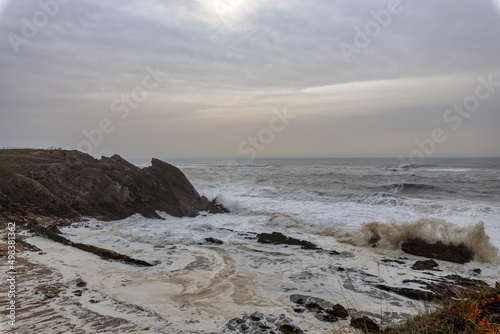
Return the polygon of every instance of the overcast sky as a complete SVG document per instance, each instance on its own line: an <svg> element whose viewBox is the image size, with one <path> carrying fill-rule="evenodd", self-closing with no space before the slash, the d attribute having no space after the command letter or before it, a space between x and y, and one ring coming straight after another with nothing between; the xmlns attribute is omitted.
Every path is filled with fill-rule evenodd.
<svg viewBox="0 0 500 334"><path fill-rule="evenodd" d="M76 0L0 1L0 146L78 148L97 157L117 153L125 157L297 157L500 156L500 6L489 0L313 0L142 0Z"/></svg>

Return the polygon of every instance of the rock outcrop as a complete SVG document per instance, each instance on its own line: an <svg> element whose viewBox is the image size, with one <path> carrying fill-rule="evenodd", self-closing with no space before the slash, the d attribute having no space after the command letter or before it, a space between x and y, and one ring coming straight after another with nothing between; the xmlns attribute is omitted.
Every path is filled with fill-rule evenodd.
<svg viewBox="0 0 500 334"><path fill-rule="evenodd" d="M257 236L258 242L268 244L273 244L277 245L281 244L288 245L296 245L301 246L302 249L316 250L319 249L315 244L308 241L298 239L286 236L279 232L274 232L270 234L268 233L262 233Z"/></svg>
<svg viewBox="0 0 500 334"><path fill-rule="evenodd" d="M405 285L409 284L418 285L419 289L404 287L393 287L380 284L376 285L376 287L382 290L395 293L414 300L425 300L429 301L460 298L471 293L479 293L488 287L488 284L483 281L464 277L454 274L441 277L434 277L429 280L420 279L404 280L401 282Z"/></svg>
<svg viewBox="0 0 500 334"><path fill-rule="evenodd" d="M416 237L415 239L410 239L406 241L401 245L401 249L405 252L409 254L430 258L452 262L463 264L474 259L474 254L472 250L463 243L459 245L449 244L444 244L443 242L439 241L435 243L431 243Z"/></svg>
<svg viewBox="0 0 500 334"><path fill-rule="evenodd" d="M197 216L201 210L215 213L228 212L223 206L200 195L181 171L172 165L156 159L152 159L152 166L142 169L128 162L117 155L110 157L103 157L99 160L78 151L52 150L2 150L0 154L0 219L14 219L29 215L65 218L94 217L105 220L122 219L137 213L149 218L160 218L156 211L163 211L174 216Z"/></svg>

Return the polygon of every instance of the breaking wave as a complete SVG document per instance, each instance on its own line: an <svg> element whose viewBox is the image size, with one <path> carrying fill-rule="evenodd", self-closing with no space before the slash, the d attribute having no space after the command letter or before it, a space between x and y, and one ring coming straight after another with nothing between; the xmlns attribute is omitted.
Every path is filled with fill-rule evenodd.
<svg viewBox="0 0 500 334"><path fill-rule="evenodd" d="M480 222L474 225L463 227L450 223L442 219L428 218L423 218L416 221L400 223L398 222L389 223L373 222L363 224L357 234L347 237L340 241L352 244L358 246L373 246L388 249L399 249L402 242L412 239L418 238L431 243L435 243L439 240L445 244L453 244L458 245L462 243L474 252L474 260L486 263L499 263L499 251L490 243L490 238L485 231L484 223Z"/></svg>
<svg viewBox="0 0 500 334"><path fill-rule="evenodd" d="M414 183L400 183L398 184L393 184L381 187L384 190L390 191L394 193L402 193L415 192L434 191L438 191L442 190L442 189L436 186L426 184Z"/></svg>
<svg viewBox="0 0 500 334"><path fill-rule="evenodd" d="M376 193L367 193L359 195L348 196L347 198L363 204L377 205L400 206L407 206L405 198L384 192L378 192Z"/></svg>

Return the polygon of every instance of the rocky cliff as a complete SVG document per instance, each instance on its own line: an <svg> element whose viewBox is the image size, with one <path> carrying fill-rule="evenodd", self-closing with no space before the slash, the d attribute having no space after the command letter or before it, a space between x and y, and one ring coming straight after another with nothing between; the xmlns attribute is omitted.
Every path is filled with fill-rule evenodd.
<svg viewBox="0 0 500 334"><path fill-rule="evenodd" d="M137 213L149 218L160 218L156 211L163 211L174 216L197 216L201 210L218 213L227 211L223 206L200 195L181 171L169 164L153 158L151 167L141 169L116 155L98 160L86 154L76 151L54 150L0 150L0 217L7 220L32 215L65 218L94 217L106 220L122 219Z"/></svg>

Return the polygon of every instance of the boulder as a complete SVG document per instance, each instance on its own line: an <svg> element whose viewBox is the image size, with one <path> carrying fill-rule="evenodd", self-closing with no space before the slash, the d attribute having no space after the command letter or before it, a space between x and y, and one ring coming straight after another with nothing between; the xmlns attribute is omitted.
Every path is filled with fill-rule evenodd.
<svg viewBox="0 0 500 334"><path fill-rule="evenodd" d="M439 265L435 261L431 259L432 260L417 261L413 264L411 268L415 270L435 270Z"/></svg>
<svg viewBox="0 0 500 334"><path fill-rule="evenodd" d="M419 238L409 239L401 245L401 249L405 252L409 254L446 261L458 263L462 264L473 260L474 254L471 249L462 243L458 245L450 244L444 244L443 242L439 241L435 243L431 243Z"/></svg>
<svg viewBox="0 0 500 334"><path fill-rule="evenodd" d="M339 318L343 318L344 319L348 317L349 315L348 311L341 305L339 304L337 304L332 307L331 312L332 315ZM330 311L330 310L327 310L327 312Z"/></svg>

